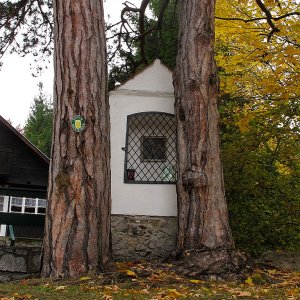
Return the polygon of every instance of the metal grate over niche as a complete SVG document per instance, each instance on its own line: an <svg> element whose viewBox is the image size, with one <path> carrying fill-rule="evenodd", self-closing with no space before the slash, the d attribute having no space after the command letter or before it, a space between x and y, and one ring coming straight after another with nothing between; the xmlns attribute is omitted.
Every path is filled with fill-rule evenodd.
<svg viewBox="0 0 300 300"><path fill-rule="evenodd" d="M125 153L125 163L124 182L129 183L176 183L176 131L175 116L171 114L159 112L143 112L127 116L127 129Z"/></svg>

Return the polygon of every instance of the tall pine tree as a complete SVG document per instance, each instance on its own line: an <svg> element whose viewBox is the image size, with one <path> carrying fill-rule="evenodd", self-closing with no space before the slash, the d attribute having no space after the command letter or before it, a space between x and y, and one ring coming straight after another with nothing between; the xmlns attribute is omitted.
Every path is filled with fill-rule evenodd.
<svg viewBox="0 0 300 300"><path fill-rule="evenodd" d="M54 95L54 127L52 145L52 154L49 173L48 196L43 253L42 275L54 277L75 277L88 272L103 271L109 267L111 260L110 215L111 208L110 183L110 127L107 85L106 43L105 36L103 4L101 0L54 0L54 25L55 53L54 62L55 72ZM72 128L71 121L76 115L85 121L85 127L81 132L77 132Z"/></svg>

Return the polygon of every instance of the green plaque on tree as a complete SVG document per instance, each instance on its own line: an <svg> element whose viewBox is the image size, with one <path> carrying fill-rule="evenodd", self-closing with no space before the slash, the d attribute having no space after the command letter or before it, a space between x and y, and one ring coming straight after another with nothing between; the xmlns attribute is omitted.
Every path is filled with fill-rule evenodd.
<svg viewBox="0 0 300 300"><path fill-rule="evenodd" d="M73 130L76 132L82 132L84 130L85 126L85 121L84 117L80 116L81 115L78 115L74 116L71 122Z"/></svg>

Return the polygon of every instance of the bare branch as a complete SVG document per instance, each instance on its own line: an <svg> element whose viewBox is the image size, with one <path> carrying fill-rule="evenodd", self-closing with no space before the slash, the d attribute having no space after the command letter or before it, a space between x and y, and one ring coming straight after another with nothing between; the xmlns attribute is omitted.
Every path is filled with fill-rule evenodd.
<svg viewBox="0 0 300 300"><path fill-rule="evenodd" d="M122 21L118 21L117 23L112 24L108 26L107 25L105 30L107 31L118 25L119 25L123 22Z"/></svg>
<svg viewBox="0 0 300 300"><path fill-rule="evenodd" d="M275 24L273 21L277 21L291 16L300 16L300 12L296 11L294 12L290 12L283 15L277 17L273 17L271 13L261 0L255 0L257 4L261 10L265 15L265 17L247 19L239 18L230 18L220 17L216 16L215 18L220 20L237 21L241 21L245 23L254 22L264 20L266 20L270 27L271 27L271 31L268 33L267 38L269 42L274 33L279 32L280 30ZM278 0L277 3L280 8L280 4Z"/></svg>
<svg viewBox="0 0 300 300"><path fill-rule="evenodd" d="M168 5L170 1L171 0L164 0L164 2L163 2L161 7L160 12L157 23L157 27L160 31L162 23L162 22L164 15L165 12Z"/></svg>
<svg viewBox="0 0 300 300"><path fill-rule="evenodd" d="M39 10L43 18L44 22L48 24L51 30L52 32L53 30L53 25L50 21L47 15L43 10L42 8L41 1L39 0L37 1Z"/></svg>
<svg viewBox="0 0 300 300"><path fill-rule="evenodd" d="M145 52L145 11L150 1L151 0L143 0L140 7L139 25L140 35L141 36L140 43L141 57L143 62L147 65L148 63Z"/></svg>
<svg viewBox="0 0 300 300"><path fill-rule="evenodd" d="M259 18L248 19L238 18L231 18L221 17L215 16L215 19L223 20L232 21L241 21L246 23L258 21L263 20L267 19L263 17Z"/></svg>
<svg viewBox="0 0 300 300"><path fill-rule="evenodd" d="M290 16L300 16L300 12L291 12L289 13L288 13L278 17L273 17L274 20L277 21L281 19L286 18Z"/></svg>
<svg viewBox="0 0 300 300"><path fill-rule="evenodd" d="M215 19L231 21L241 21L245 23L255 22L257 21L266 20L266 17L254 18L251 19L235 18L234 17L232 18L221 17L215 16ZM277 21L281 19L286 18L292 16L300 16L300 12L291 12L286 14L285 14L278 17L272 17L272 20Z"/></svg>
<svg viewBox="0 0 300 300"><path fill-rule="evenodd" d="M145 25L145 12L151 0L142 0L140 7L136 7L135 5L128 1L124 2L124 7L121 12L121 21L113 25L111 25L106 29L108 30L112 28L117 25L121 24L119 29L120 35L117 33L107 39L111 39L115 37L121 37L126 42L128 42L131 34L135 34L135 37L131 39L139 42L139 46L142 64L143 63L147 65L148 63L147 57L145 49L145 40L146 36L150 34L152 31L161 29L163 17L166 9L170 1L171 0L164 0L161 5L160 13L156 25L146 30ZM134 30L128 21L126 17L127 13L139 13L138 20L138 31ZM116 50L120 50L120 45L118 45ZM120 38L118 42L121 42ZM117 53L114 51L114 55ZM130 47L130 45L127 46Z"/></svg>
<svg viewBox="0 0 300 300"><path fill-rule="evenodd" d="M271 31L268 35L268 40L269 42L272 36L275 32L279 32L280 31L278 27L276 27L272 20L273 20L272 14L271 13L264 4L261 0L256 0L256 2L257 4L266 16L266 19L268 23L272 30Z"/></svg>

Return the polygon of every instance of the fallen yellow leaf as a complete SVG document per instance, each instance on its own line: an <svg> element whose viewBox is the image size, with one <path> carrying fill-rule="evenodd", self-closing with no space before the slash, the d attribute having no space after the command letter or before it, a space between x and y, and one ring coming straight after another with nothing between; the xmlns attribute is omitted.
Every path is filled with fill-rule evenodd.
<svg viewBox="0 0 300 300"><path fill-rule="evenodd" d="M198 284L203 283L203 281L194 279L190 279L192 280L188 280L192 283Z"/></svg>
<svg viewBox="0 0 300 300"><path fill-rule="evenodd" d="M81 276L80 281L86 281L91 279L91 277L82 277Z"/></svg>
<svg viewBox="0 0 300 300"><path fill-rule="evenodd" d="M249 297L253 295L249 292L245 291L246 292L241 292L236 296L241 297Z"/></svg>
<svg viewBox="0 0 300 300"><path fill-rule="evenodd" d="M175 289L170 289L168 290L169 292L167 296L170 298L175 298L175 299L184 295L182 294Z"/></svg>
<svg viewBox="0 0 300 300"><path fill-rule="evenodd" d="M249 285L250 286L254 286L254 285L253 281L251 277L248 277L245 281L245 283Z"/></svg>
<svg viewBox="0 0 300 300"><path fill-rule="evenodd" d="M57 286L59 287L55 288L56 291L60 291L65 289L67 287L65 286Z"/></svg>
<svg viewBox="0 0 300 300"><path fill-rule="evenodd" d="M134 271L128 270L126 272L127 275L133 277L137 277L136 273Z"/></svg>

